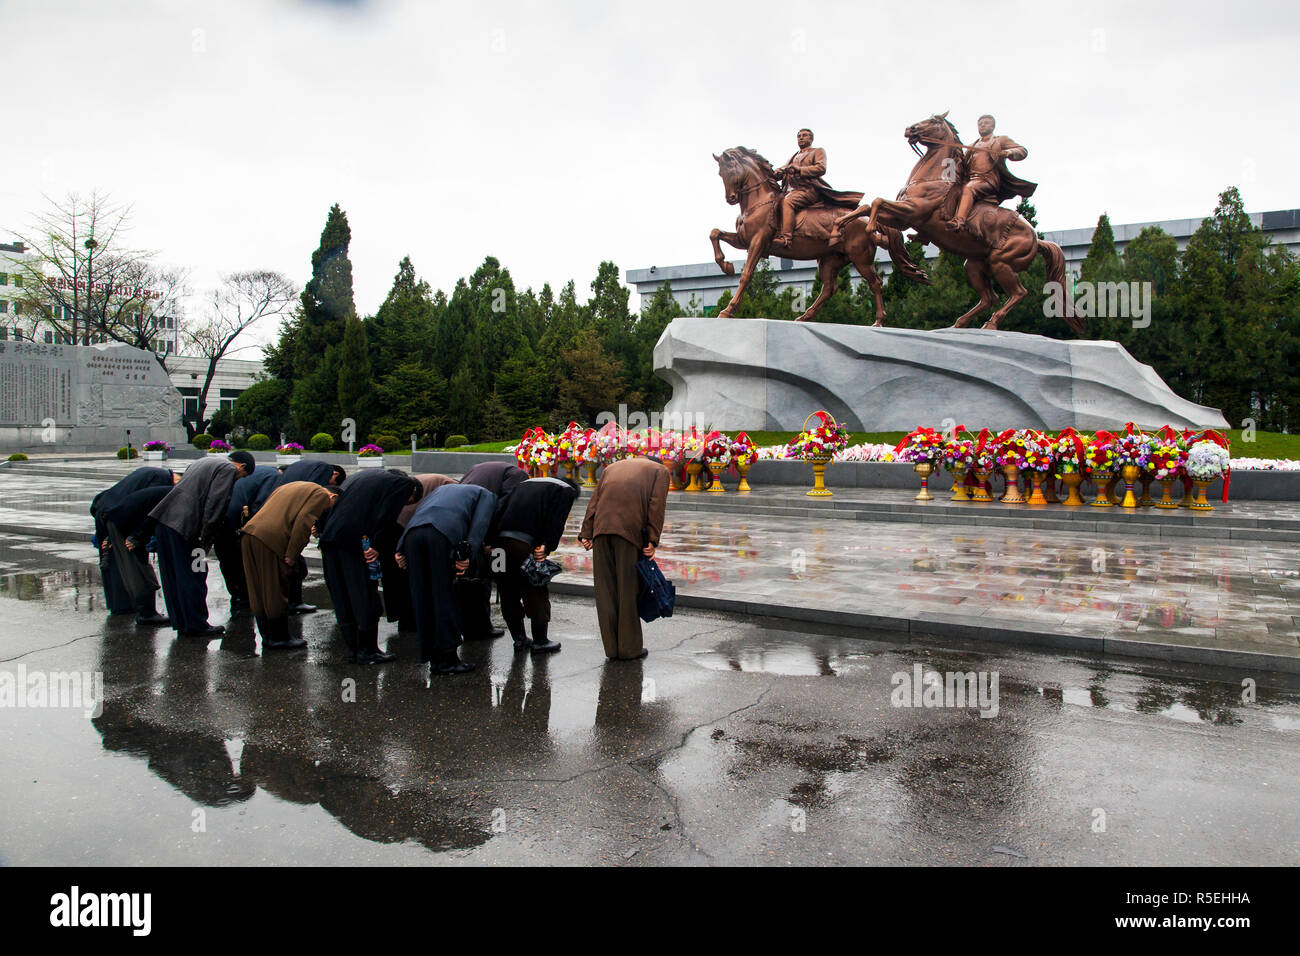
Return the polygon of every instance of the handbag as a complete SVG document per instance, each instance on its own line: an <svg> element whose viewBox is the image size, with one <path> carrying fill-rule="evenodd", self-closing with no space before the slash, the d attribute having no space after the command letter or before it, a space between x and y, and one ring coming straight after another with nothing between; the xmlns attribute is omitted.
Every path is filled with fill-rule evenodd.
<svg viewBox="0 0 1300 956"><path fill-rule="evenodd" d="M549 559L539 562L530 554L522 563L520 569L526 581L533 587L546 587L552 578L563 571L562 565Z"/></svg>
<svg viewBox="0 0 1300 956"><path fill-rule="evenodd" d="M636 568L639 581L637 600L638 616L645 622L650 622L661 617L671 617L675 606L675 585L665 577L653 558L642 557L637 561Z"/></svg>

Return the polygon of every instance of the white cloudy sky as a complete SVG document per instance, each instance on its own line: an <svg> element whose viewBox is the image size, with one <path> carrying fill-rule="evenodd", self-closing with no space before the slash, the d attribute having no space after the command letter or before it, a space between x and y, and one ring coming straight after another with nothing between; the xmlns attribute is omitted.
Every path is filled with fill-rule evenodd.
<svg viewBox="0 0 1300 956"><path fill-rule="evenodd" d="M1250 211L1300 207L1293 158L1300 154L1297 5L1292 2L1063 3L1027 2L553 2L289 2L0 2L7 132L0 186L0 235L26 225L47 196L100 189L134 205L133 241L193 270L199 288L234 268L274 268L304 282L328 207L338 201L350 217L358 311L377 308L404 253L432 285L447 289L491 253L505 262L521 287L576 278L581 295L603 258L627 268L707 261L709 228L733 224L710 154L741 143L783 162L799 126L810 126L828 152L831 185L891 198L905 181L914 158L900 135L906 124L945 109L968 140L982 111L1031 152L1016 171L1041 184L1035 199L1044 230L1092 224L1104 209L1115 223L1206 215L1224 186L1240 185Z"/></svg>

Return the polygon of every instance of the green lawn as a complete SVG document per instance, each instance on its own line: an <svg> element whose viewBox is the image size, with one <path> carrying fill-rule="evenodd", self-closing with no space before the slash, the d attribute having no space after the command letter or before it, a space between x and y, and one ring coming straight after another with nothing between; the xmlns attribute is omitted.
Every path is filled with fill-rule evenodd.
<svg viewBox="0 0 1300 956"><path fill-rule="evenodd" d="M1262 432L1256 432L1251 442L1242 441L1242 429L1228 431L1233 457L1300 460L1300 435ZM904 432L853 432L850 437L850 444L870 443L895 445L908 433ZM759 447L788 443L798 432L754 431L747 434ZM462 452L489 452L498 453L517 442L518 438L505 441L486 442L453 449L437 449Z"/></svg>

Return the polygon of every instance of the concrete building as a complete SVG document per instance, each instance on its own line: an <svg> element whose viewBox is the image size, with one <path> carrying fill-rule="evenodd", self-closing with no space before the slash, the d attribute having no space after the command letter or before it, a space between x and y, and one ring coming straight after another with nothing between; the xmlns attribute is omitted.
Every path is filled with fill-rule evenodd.
<svg viewBox="0 0 1300 956"><path fill-rule="evenodd" d="M644 308L664 282L670 282L674 298L686 308L695 307L711 315L722 292L736 290L744 259L733 260L736 276L725 275L714 262L626 270L625 281L636 288ZM1251 214L1249 219L1267 234L1275 245L1284 246L1300 256L1300 208ZM1173 236L1182 252L1203 219L1180 219L1165 221L1112 225L1117 249L1122 253L1127 243L1147 227L1156 226ZM1065 255L1068 272L1077 279L1091 242L1095 226L1044 232L1044 238L1061 246ZM802 290L810 298L816 271L816 262L772 257L768 262L777 275L778 291L791 287ZM885 250L877 250L877 269L883 277L890 272L892 265ZM861 278L855 267L851 267L851 283L856 287ZM925 251L930 258L938 254L936 247L928 246Z"/></svg>

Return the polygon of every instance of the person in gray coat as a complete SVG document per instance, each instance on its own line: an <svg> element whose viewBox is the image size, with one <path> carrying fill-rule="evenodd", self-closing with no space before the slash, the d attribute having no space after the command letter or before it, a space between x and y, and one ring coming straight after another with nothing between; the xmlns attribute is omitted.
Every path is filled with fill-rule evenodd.
<svg viewBox="0 0 1300 956"><path fill-rule="evenodd" d="M398 542L395 557L397 564L409 572L412 608L418 634L421 660L429 662L432 674L460 674L473 670L475 665L459 660L458 648L462 640L462 625L452 587L454 579L469 571L471 559L481 559L485 541L495 514L497 496L477 485L447 484L436 488L421 501Z"/></svg>
<svg viewBox="0 0 1300 956"><path fill-rule="evenodd" d="M224 633L224 627L212 626L208 623L206 551L212 546L214 537L224 520L235 481L252 473L256 463L248 452L238 451L228 457L209 455L189 466L170 493L151 511L149 517L156 525L155 533L161 584L168 613L173 625L182 637L212 638Z"/></svg>

